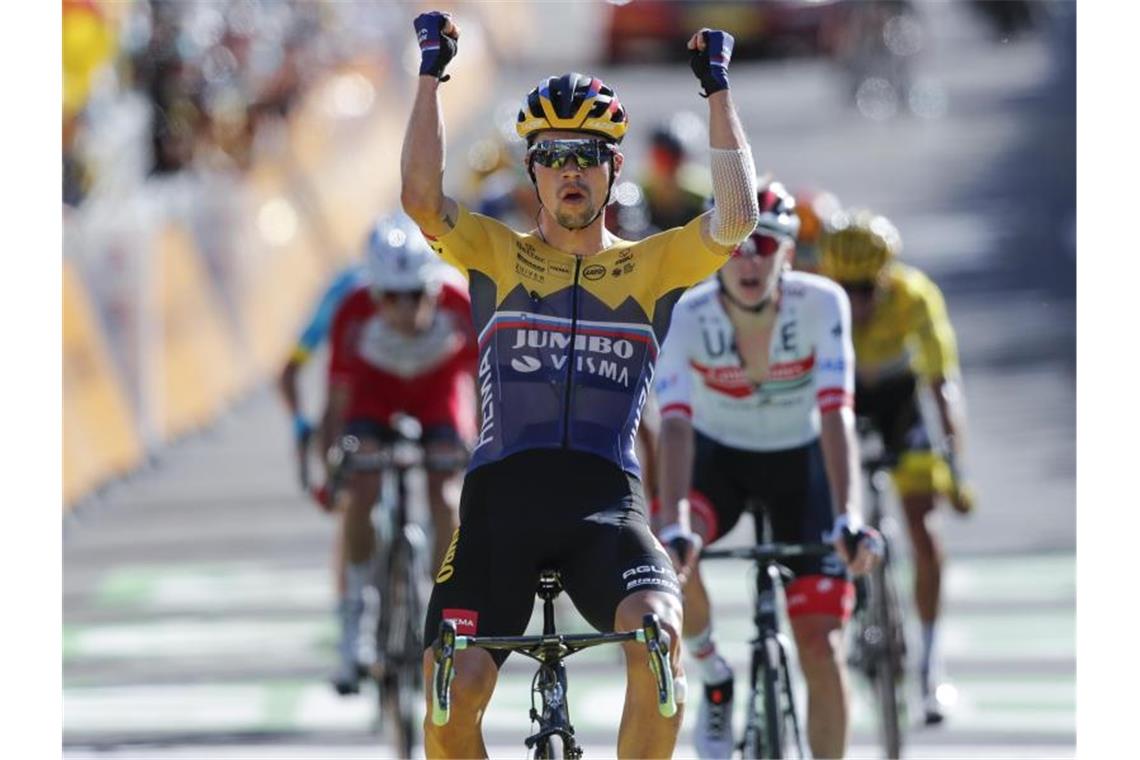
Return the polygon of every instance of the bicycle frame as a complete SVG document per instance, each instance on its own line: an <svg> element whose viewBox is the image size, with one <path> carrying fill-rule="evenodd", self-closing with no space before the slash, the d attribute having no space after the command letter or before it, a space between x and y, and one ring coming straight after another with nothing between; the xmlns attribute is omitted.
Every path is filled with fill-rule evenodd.
<svg viewBox="0 0 1140 760"><path fill-rule="evenodd" d="M457 634L453 622L445 620L441 623L439 636L434 646L435 660L433 680L432 721L437 726L445 725L450 719L450 684L454 677L454 653L470 647L519 653L536 661L539 666L532 683L531 721L538 724L538 730L524 740L526 748L535 750L534 758L554 757L550 739L557 737L562 744L564 756L575 760L582 757L582 750L576 741L567 699L568 683L564 660L577 652L595 646L636 640L645 644L650 656L650 666L657 678L659 711L666 718L672 717L678 710L674 696L672 672L669 662L668 639L662 632L655 614L646 615L641 629L627 632L589 634L558 634L555 623L553 601L562 590L560 580L555 572L547 571L540 575L537 594L543 601L543 633L538 636L462 636ZM534 695L541 699L541 709L536 708Z"/></svg>
<svg viewBox="0 0 1140 760"><path fill-rule="evenodd" d="M778 560L792 557L825 556L835 550L829 544L759 544L754 546L732 549L707 549L702 552L702 559L744 559L754 561L756 568L754 616L755 635L751 642L750 687L747 705L747 721L743 738L738 747L746 757L763 757L782 758L787 741L783 728L785 719L791 728L791 741L802 759L810 756L795 704L788 653L793 645L780 627L783 593L783 579L792 575ZM784 699L784 706L780 707L780 696Z"/></svg>
<svg viewBox="0 0 1140 760"><path fill-rule="evenodd" d="M358 452L359 440L342 439L343 460L338 468L338 479L351 472L374 471L380 474L381 490L371 512L371 522L376 538L372 576L372 584L379 598L372 629L375 657L369 671L377 684L381 719L386 713L394 722L396 730L395 740L400 757L410 757L418 737L419 726L415 716L420 702L417 695L422 689L422 618L426 604L427 536L409 514L410 491L408 478L412 470L425 466L425 454L419 441L418 426L412 428L395 426L396 438L383 444L379 450L362 454Z"/></svg>

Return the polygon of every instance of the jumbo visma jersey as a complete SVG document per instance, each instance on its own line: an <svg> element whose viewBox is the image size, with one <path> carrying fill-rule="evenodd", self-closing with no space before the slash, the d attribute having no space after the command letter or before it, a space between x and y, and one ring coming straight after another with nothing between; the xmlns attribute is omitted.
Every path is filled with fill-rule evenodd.
<svg viewBox="0 0 1140 760"><path fill-rule="evenodd" d="M536 235L519 233L493 219L460 207L456 227L438 238L427 238L436 252L467 274L475 328L479 335L478 386L483 423L470 466L471 470L529 448L566 448L595 453L640 478L633 440L651 383L659 347L668 328L673 306L687 288L716 271L726 260L725 253L706 246L700 234L700 216L682 228L673 228L638 242L621 241L593 256L577 257L548 246Z"/></svg>

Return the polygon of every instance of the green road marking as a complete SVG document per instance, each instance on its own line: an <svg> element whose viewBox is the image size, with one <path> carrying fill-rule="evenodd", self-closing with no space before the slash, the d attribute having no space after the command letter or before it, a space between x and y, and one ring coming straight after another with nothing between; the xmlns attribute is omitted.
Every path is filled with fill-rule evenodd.
<svg viewBox="0 0 1140 760"><path fill-rule="evenodd" d="M317 618L310 616L283 621L254 618L232 618L224 620L206 620L191 618L164 619L152 622L66 626L64 632L65 645L64 654L65 662L72 663L86 659L114 659L218 657L241 660L248 665L252 658L268 662L276 658L306 655L324 656L331 653L336 636L335 623L330 615Z"/></svg>
<svg viewBox="0 0 1140 760"><path fill-rule="evenodd" d="M326 568L280 568L268 563L236 562L171 565L166 567L130 566L108 572L96 591L96 600L104 606L185 611L241 610L252 607L293 609L306 606L332 608L332 580Z"/></svg>
<svg viewBox="0 0 1140 760"><path fill-rule="evenodd" d="M285 730L294 725L304 689L309 685L302 682L276 684L266 687L263 697L263 712L266 728Z"/></svg>
<svg viewBox="0 0 1140 760"><path fill-rule="evenodd" d="M306 730L367 729L374 716L374 692L368 686L358 698L338 699L327 684L289 680L275 682L64 689L64 733L103 733L152 730ZM1075 723L1075 692L1073 680L1051 685L1032 678L1021 684L998 680L971 679L959 681L960 701L953 714L954 727L964 730L991 730L1054 735L1072 733ZM616 732L624 696L621 672L606 674L574 673L571 668L569 693L573 723L583 732ZM503 674L484 720L486 730L517 731L521 739L528 727L530 668L523 666ZM874 714L861 682L853 690L852 723L855 731L874 731ZM738 671L737 726L742 723L746 681ZM697 710L688 710L685 719L686 730L691 730Z"/></svg>
<svg viewBox="0 0 1140 760"><path fill-rule="evenodd" d="M132 571L115 570L108 573L106 577L96 591L96 598L99 603L108 606L130 606L137 605L147 599L154 582L146 573L138 570Z"/></svg>
<svg viewBox="0 0 1140 760"><path fill-rule="evenodd" d="M132 612L160 610L168 616L131 622L67 625L63 632L65 730L72 733L168 731L211 732L234 730L367 730L375 715L374 692L369 688L356 699L339 699L327 684L291 679L185 685L104 687L84 686L84 662L154 660L194 662L206 657L214 668L231 663L242 669L283 661L334 664L335 621L330 613L331 589L325 569L315 568L279 570L267 563L214 563L163 568L128 568L109 574L99 588L99 602ZM1065 738L1075 732L1075 674L996 676L954 673L956 658L995 662L1074 661L1075 613L1069 608L1017 608L1017 601L1061 602L1074 600L1074 562L1071 554L1032 557L973 558L954 563L947 575L948 597L967 603L984 599L994 604L987 608L947 613L942 628L942 648L960 698L952 717L954 728ZM579 730L591 733L590 746L615 735L624 696L624 663L619 646L589 649L569 659L571 715ZM737 726L741 725L751 635L749 568L741 563L707 563L706 572L716 605L732 606L733 612L716 617L720 649L737 671ZM484 723L489 730L526 736L533 663L513 656L503 669ZM853 675L852 725L856 733L874 735L874 716L864 683ZM564 597L556 605L560 630L568 633L591 630ZM300 610L295 615L262 617L247 612L255 603L258 609ZM534 634L542 627L538 604L527 631ZM700 685L694 677L689 689L694 701L700 696ZM687 710L686 731L690 730L698 711ZM191 613L198 611L234 613L204 617ZM912 719L918 716L916 699L911 706Z"/></svg>

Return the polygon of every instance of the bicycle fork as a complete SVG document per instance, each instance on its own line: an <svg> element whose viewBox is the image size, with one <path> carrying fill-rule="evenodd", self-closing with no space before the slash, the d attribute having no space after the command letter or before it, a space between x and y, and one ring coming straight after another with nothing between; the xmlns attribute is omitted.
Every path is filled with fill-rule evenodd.
<svg viewBox="0 0 1140 760"><path fill-rule="evenodd" d="M775 565L769 565L758 572L756 613L753 620L758 634L751 642L751 677L745 734L739 746L745 757L759 757L782 758L789 737L783 735L784 725L791 725L792 739L801 759L808 756L795 705L795 696L792 688L788 650L792 644L779 629L777 589L780 582L781 569Z"/></svg>

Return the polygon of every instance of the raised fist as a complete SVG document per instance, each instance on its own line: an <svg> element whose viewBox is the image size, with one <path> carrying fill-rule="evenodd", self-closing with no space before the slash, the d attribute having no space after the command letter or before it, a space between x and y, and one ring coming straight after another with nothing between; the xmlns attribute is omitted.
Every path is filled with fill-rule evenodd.
<svg viewBox="0 0 1140 760"><path fill-rule="evenodd" d="M445 68L457 53L457 43L460 33L458 26L452 20L450 14L435 11L418 15L413 22L421 52L420 75L434 76L441 81L448 81L450 76L444 74Z"/></svg>
<svg viewBox="0 0 1140 760"><path fill-rule="evenodd" d="M728 89L727 69L731 60L734 42L733 36L725 31L704 28L693 35L686 45L690 51L690 64L692 69L704 88L703 96L707 97L715 92Z"/></svg>

